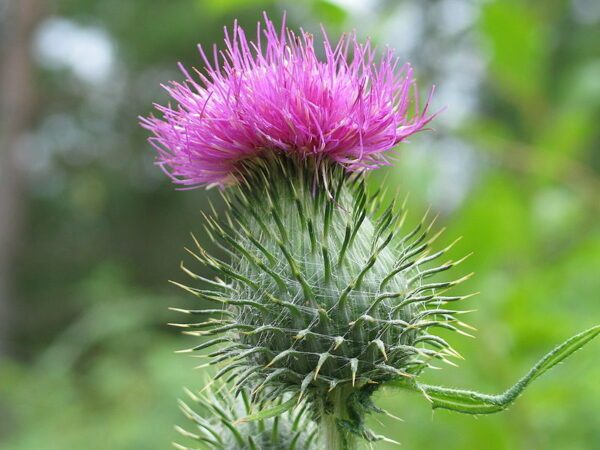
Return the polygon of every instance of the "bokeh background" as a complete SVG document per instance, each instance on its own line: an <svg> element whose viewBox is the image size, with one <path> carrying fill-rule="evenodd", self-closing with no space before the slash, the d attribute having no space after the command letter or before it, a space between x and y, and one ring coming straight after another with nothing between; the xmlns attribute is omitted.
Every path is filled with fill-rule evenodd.
<svg viewBox="0 0 600 450"><path fill-rule="evenodd" d="M446 230L441 245L463 235L455 255L475 252L462 269L477 272L463 290L482 292L463 308L478 310L470 315L478 339L448 337L466 358L459 367L427 374L428 381L498 393L508 386L554 344L600 321L600 2L593 0L307 0L155 0L0 0L0 450L165 449L178 437L172 425L185 422L175 403L183 388L200 389L206 375L192 368L199 362L172 352L192 343L164 324L177 319L166 307L191 305L193 301L166 281L183 279L178 267L193 230L202 240L201 215L211 197L221 207L217 194L200 190L176 192L153 162L153 153L135 117L150 113L152 102L167 100L158 83L181 78L175 63L200 64L195 44L222 43L222 27L236 19L253 29L264 9L278 21L285 9L290 24L318 33L322 22L334 38L349 28L395 50L402 59L413 62L423 93L435 83L434 108L448 107L430 131L401 146L397 166L370 176L373 187L385 182L391 192L409 193L415 220L430 206ZM532 386L508 414L478 418L439 412L432 416L428 403L415 396L390 392L378 396L382 405L406 422L373 418L372 426L411 449L600 449L600 380L599 343L594 344Z"/></svg>

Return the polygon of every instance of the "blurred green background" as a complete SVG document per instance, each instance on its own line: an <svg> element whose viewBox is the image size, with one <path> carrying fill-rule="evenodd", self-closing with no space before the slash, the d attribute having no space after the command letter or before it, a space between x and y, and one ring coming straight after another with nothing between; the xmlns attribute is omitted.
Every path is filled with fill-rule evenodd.
<svg viewBox="0 0 600 450"><path fill-rule="evenodd" d="M410 206L416 219L429 206L441 216L437 224L448 228L440 245L463 235L455 255L475 252L461 270L477 272L464 290L482 292L462 308L475 310L468 321L478 329L476 340L448 337L466 359L459 367L427 374L428 381L498 393L509 385L554 344L600 321L600 2L593 0L403 0L311 0L307 1L187 0L2 0L0 4L0 450L164 449L179 438L171 425L185 422L176 405L184 387L201 388L204 374L192 369L198 361L172 353L194 342L164 324L177 319L166 307L192 305L194 301L166 281L184 278L177 269L192 230L202 237L200 213L217 194L200 190L177 192L153 163L153 153L135 116L150 113L152 101L167 101L158 83L181 78L175 62L200 66L195 44L222 43L222 28L237 19L252 30L264 9L277 21L287 9L289 23L317 33L322 22L332 37L355 27L359 35L394 48L401 59L413 62L423 94L432 83L437 85L433 108L448 107L429 131L402 145L397 165L369 177L373 186L384 182L403 196L410 191ZM419 397L388 392L378 395L381 405L406 421L399 423L373 417L372 426L411 449L600 449L600 380L599 343L594 343L534 385L507 414L478 418L439 412L432 416L429 405Z"/></svg>

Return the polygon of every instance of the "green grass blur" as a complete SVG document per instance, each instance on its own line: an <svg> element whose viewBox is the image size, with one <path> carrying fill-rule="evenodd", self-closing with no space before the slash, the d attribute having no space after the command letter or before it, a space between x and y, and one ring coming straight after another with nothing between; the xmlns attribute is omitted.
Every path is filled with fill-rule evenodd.
<svg viewBox="0 0 600 450"><path fill-rule="evenodd" d="M19 239L9 357L0 361L0 450L163 449L179 438L172 425L185 423L176 402L184 387L201 389L206 374L192 368L204 362L172 353L195 342L165 325L178 319L167 306L192 306L194 301L166 281L184 279L178 268L193 231L203 241L200 212L208 210L209 197L221 208L217 194L201 190L177 192L152 164L153 155L135 116L149 113L152 102L167 99L158 83L179 77L175 62L201 66L194 44L222 43L222 27L237 18L252 30L263 9L277 20L285 8L289 23L318 33L322 22L332 37L351 29L397 49L400 58L412 61L423 93L433 83L438 87L433 108L447 107L433 127L401 147L395 167L370 175L371 187L385 183L391 195L410 195L409 206L415 220L429 207L439 216L438 227L447 227L439 246L463 236L450 258L474 252L455 275L475 271L463 292L482 292L461 307L474 310L467 321L477 328L476 339L446 336L466 359L458 367L427 373L426 381L496 393L509 386L552 346L600 321L600 51L600 6L592 0L523 0L355 1L185 0L148 2L140 0L64 0L50 2L32 43L36 56L37 112L33 134L39 154L23 155L29 168L25 185L26 220ZM405 422L372 416L372 426L409 449L564 450L600 449L600 386L599 343L595 342L533 385L507 413L479 418L432 411L421 397L387 391L377 394L379 404ZM44 38L69 48L70 35L47 32L56 23L70 24L83 33L98 32L110 51L109 69L103 79L78 75L77 62L49 63L44 54ZM376 449L396 448L378 443Z"/></svg>

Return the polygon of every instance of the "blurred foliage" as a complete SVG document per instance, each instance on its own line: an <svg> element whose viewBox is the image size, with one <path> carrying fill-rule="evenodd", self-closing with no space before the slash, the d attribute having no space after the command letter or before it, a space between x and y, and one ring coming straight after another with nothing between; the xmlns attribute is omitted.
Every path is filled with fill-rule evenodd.
<svg viewBox="0 0 600 450"><path fill-rule="evenodd" d="M191 369L195 361L171 353L190 343L164 324L173 319L166 307L188 305L192 301L166 282L181 278L177 267L192 230L203 240L199 211L208 209L209 197L220 207L216 194L202 191L175 192L152 162L152 154L135 116L149 112L151 102L165 100L158 83L177 77L176 61L199 66L194 44L222 43L222 28L237 19L252 30L264 8L276 17L287 8L289 22L315 32L322 21L332 36L351 28L399 49L399 56L412 60L424 87L431 82L454 93L433 132L415 138L413 143L403 146L395 168L370 176L373 188L385 181L391 194L410 192L414 220L431 204L446 232L440 244L465 236L452 257L475 251L462 268L477 274L465 289L482 292L463 308L476 309L468 321L479 329L476 341L447 337L466 358L461 366L429 374L429 381L457 387L472 387L493 393L503 390L554 344L600 321L600 230L599 226L600 114L600 10L594 1L456 0L422 1L221 1L63 0L51 3L50 14L84 26L99 27L109 35L116 59L110 77L97 85L84 82L66 68L39 67L37 78L39 102L34 140L40 144L28 177L28 219L17 262L19 299L13 345L16 357L0 365L0 449L165 449L176 436L170 425L183 421L175 404L182 387L201 388L203 376ZM381 405L406 421L400 424L373 417L373 426L410 449L447 448L588 450L600 444L600 366L597 362L597 343L539 381L508 413L478 419L441 412L433 416L424 400L406 395L380 395ZM469 97L461 94L465 79L470 83Z"/></svg>

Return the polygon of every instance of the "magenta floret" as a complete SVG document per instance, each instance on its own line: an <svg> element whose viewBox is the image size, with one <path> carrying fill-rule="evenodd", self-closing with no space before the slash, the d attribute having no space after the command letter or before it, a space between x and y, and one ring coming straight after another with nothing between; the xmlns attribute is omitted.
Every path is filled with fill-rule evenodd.
<svg viewBox="0 0 600 450"><path fill-rule="evenodd" d="M232 36L225 30L225 49L220 52L215 51L211 62L200 46L205 72L196 71L195 78L180 64L185 79L182 83L172 82L164 86L177 106L156 106L162 117L141 118L141 124L154 134L148 139L158 152L158 163L176 184L191 187L229 184L235 181L236 169L241 161L257 157L269 151L315 158L317 162L327 158L341 164L351 171L369 170L388 164L387 152L411 135L423 129L434 116L427 113L428 103L419 111L415 81L409 64L401 65L389 48L377 59L370 42L359 43L354 33L342 36L334 48L323 31L323 59L317 57L313 36L303 30L297 35L285 27L285 20L279 32L265 14L265 26L258 25L256 42L249 41L239 24L234 24Z"/></svg>

